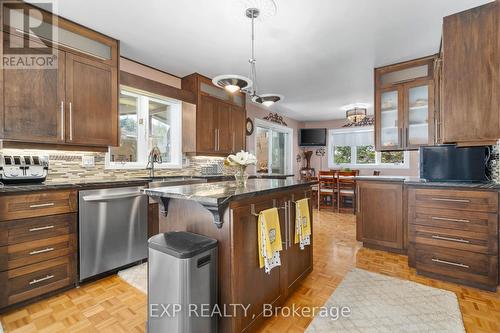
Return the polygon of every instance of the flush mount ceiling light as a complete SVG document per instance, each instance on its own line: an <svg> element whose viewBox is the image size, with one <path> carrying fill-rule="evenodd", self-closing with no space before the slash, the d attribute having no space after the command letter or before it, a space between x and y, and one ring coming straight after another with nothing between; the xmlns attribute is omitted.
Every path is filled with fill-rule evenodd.
<svg viewBox="0 0 500 333"><path fill-rule="evenodd" d="M245 11L245 16L251 20L251 56L248 61L250 65L250 78L238 75L224 75L216 76L212 81L214 85L223 88L232 93L239 91L249 94L253 102L261 104L268 107L281 100L283 100L283 96L276 94L257 94L257 89L255 47L255 20L261 16L261 10L258 6L264 7L266 16L273 16L276 12L276 6L273 0L248 0L247 3L257 6L248 7Z"/></svg>
<svg viewBox="0 0 500 333"><path fill-rule="evenodd" d="M357 107L346 111L346 117L348 121L352 123L356 123L360 122L364 119L366 118L367 110L366 108L359 108Z"/></svg>

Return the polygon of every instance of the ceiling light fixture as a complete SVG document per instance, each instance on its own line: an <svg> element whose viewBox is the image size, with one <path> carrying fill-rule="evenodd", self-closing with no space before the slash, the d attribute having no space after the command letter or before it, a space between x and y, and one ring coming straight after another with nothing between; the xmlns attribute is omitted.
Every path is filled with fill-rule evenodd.
<svg viewBox="0 0 500 333"><path fill-rule="evenodd" d="M267 107L271 106L277 102L281 101L284 97L278 94L265 94L257 95L257 78L255 52L255 21L261 13L258 7L250 7L245 10L245 16L251 20L251 56L248 61L250 65L250 78L238 75L224 75L216 76L212 81L214 85L223 88L232 93L239 91L249 94L253 102L261 104ZM273 0L267 0L266 3L269 8L276 10L276 6Z"/></svg>
<svg viewBox="0 0 500 333"><path fill-rule="evenodd" d="M346 117L348 121L352 123L356 123L360 122L364 119L366 118L367 110L366 108L357 108L356 106L356 108L349 110L346 111Z"/></svg>

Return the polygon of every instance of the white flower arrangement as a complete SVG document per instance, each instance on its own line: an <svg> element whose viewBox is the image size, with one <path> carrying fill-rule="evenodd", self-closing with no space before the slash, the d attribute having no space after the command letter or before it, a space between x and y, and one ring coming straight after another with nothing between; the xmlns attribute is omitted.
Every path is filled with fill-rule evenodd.
<svg viewBox="0 0 500 333"><path fill-rule="evenodd" d="M227 157L225 161L225 165L233 167L245 167L245 168L250 165L255 165L257 162L256 156L248 152L243 151L243 150L235 154L232 154Z"/></svg>

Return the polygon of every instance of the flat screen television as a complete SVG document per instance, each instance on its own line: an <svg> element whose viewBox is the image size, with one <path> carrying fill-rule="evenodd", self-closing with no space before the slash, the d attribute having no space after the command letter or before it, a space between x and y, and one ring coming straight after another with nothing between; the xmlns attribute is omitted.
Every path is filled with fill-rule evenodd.
<svg viewBox="0 0 500 333"><path fill-rule="evenodd" d="M430 181L454 181L477 182L486 181L486 167L488 155L488 149L485 147L457 147L454 145L442 145L438 146L428 146L420 148L420 178Z"/></svg>
<svg viewBox="0 0 500 333"><path fill-rule="evenodd" d="M300 129L299 134L299 146L305 147L306 146L326 146L327 142L327 128L316 128L314 129Z"/></svg>

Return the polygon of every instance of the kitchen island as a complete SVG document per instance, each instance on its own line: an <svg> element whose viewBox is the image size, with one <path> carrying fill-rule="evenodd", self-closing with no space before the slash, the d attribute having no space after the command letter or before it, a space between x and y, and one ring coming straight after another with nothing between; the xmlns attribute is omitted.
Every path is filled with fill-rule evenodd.
<svg viewBox="0 0 500 333"><path fill-rule="evenodd" d="M312 271L312 253L313 239L311 235L311 245L302 250L294 241L295 219L295 201L304 198L311 198L311 187L316 181L299 181L291 179L250 179L245 187L237 187L234 181L154 188L144 190L146 194L159 201L159 232L178 231L187 231L207 236L218 240L218 302L220 307L236 304L249 305L246 315L240 306L233 317L219 318L219 332L231 332L254 331L265 318L263 311L265 305L280 306L305 276ZM281 266L273 268L269 275L259 268L257 237L257 216L260 211L274 207L278 207L283 246L281 253ZM310 213L312 226L312 210Z"/></svg>

